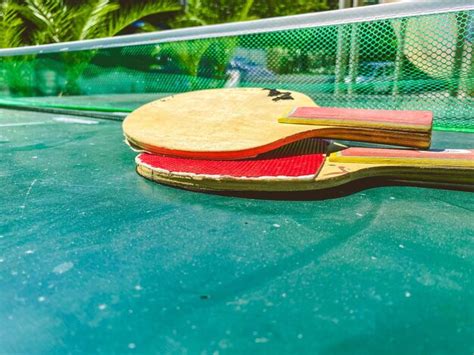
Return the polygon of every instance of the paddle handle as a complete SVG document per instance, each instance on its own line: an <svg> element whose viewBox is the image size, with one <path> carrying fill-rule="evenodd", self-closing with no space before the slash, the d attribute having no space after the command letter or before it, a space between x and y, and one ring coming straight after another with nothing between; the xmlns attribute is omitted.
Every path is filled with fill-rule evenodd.
<svg viewBox="0 0 474 355"><path fill-rule="evenodd" d="M474 150L466 149L448 149L440 151L428 151L385 149L375 148L360 148L354 147L330 154L328 159L330 163L343 164L349 163L358 164L361 169L365 167L378 169L372 169L375 175L407 180L414 181L425 181L453 183L461 183L470 185L474 185Z"/></svg>
<svg viewBox="0 0 474 355"><path fill-rule="evenodd" d="M399 110L381 110L326 107L297 107L285 117L281 117L278 121L282 123L326 126L353 127L363 129L401 132L408 131L412 133L426 134L430 134L432 127L433 115L431 111Z"/></svg>

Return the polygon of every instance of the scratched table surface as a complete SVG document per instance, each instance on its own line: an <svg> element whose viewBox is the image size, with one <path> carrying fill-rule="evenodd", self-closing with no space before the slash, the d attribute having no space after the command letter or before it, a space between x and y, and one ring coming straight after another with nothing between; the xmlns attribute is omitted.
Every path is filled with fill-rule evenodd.
<svg viewBox="0 0 474 355"><path fill-rule="evenodd" d="M1 183L0 258L0 353L183 353L198 354L307 353L311 354L380 353L473 354L474 288L473 276L474 250L474 194L470 192L399 186L372 187L333 197L286 200L275 200L196 193L158 185L139 177L134 170L134 154L123 142L120 122L11 110L0 110ZM433 147L460 148L474 146L472 134L435 132Z"/></svg>

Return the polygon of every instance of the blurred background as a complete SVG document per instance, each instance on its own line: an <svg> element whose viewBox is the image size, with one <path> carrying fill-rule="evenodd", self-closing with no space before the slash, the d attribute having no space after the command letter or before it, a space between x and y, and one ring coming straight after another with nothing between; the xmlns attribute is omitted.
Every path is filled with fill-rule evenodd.
<svg viewBox="0 0 474 355"><path fill-rule="evenodd" d="M391 109L429 109L435 112L435 125L439 128L473 130L473 106L474 86L473 63L474 11L467 4L450 10L448 2L438 2L444 11L424 11L433 3L420 1L347 0L161 0L147 1L125 0L0 0L0 48L11 48L130 35L134 39L122 42L122 37L112 45L107 44L76 47L65 44L54 47L40 47L27 50L0 50L0 104L21 104L63 107L69 105L82 109L129 111L159 96L194 90L227 87L273 87L304 92L322 106L330 106ZM258 19L279 17L285 26L260 30ZM239 21L237 32L228 33L225 26L211 31L206 25L226 24ZM186 40L167 35L169 30L188 28ZM310 22L301 27L297 14L312 14ZM355 11L329 12L353 7ZM108 95L105 101L99 95Z"/></svg>
<svg viewBox="0 0 474 355"><path fill-rule="evenodd" d="M3 36L0 40L0 47L4 48L106 37L117 35L156 31L168 29L251 20L352 7L371 5L396 1L384 0L158 0L154 1L140 0L2 0L0 14L0 32Z"/></svg>

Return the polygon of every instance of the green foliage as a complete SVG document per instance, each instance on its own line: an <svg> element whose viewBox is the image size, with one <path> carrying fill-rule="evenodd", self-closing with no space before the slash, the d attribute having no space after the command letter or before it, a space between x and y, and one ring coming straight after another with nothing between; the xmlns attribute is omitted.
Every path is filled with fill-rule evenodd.
<svg viewBox="0 0 474 355"><path fill-rule="evenodd" d="M105 36L113 36L134 22L142 18L153 14L176 11L180 10L181 6L177 0L150 0L152 1L138 2L130 4L121 4L119 11L114 11L106 16L104 29L102 35Z"/></svg>
<svg viewBox="0 0 474 355"><path fill-rule="evenodd" d="M167 22L173 27L187 27L256 19L271 16L278 16L327 9L327 0L188 0L184 8L178 0L151 0L145 1L119 0L0 0L0 30L3 35L0 41L0 47L11 47L71 41L113 36L119 33L132 23L151 15L160 14L161 21ZM247 46L234 37L218 41L206 39L169 44L161 44L141 57L158 58L159 64L142 60L146 69L152 68L164 73L173 73L188 77L191 89L196 89L200 78L205 78L219 86L225 81L226 66L233 53L236 46ZM80 90L77 82L97 53L96 49L87 51L59 53L32 69L42 73L55 72L65 79L57 90L59 94L79 94ZM27 77L26 71L16 68L18 75L14 75L11 80L33 80ZM300 47L296 40L293 46L289 42L281 45L286 48ZM16 85L20 94L22 85ZM296 57L290 52L287 58ZM56 66L61 61L61 67Z"/></svg>
<svg viewBox="0 0 474 355"><path fill-rule="evenodd" d="M185 27L214 24L238 21L243 21L264 18L297 14L325 10L329 10L330 6L327 0L227 0L189 0L186 8L183 14L170 21L171 27Z"/></svg>
<svg viewBox="0 0 474 355"><path fill-rule="evenodd" d="M328 10L331 8L327 0L315 0L311 1L305 0L256 0L251 13L255 16L261 18L270 17L285 16L319 11Z"/></svg>
<svg viewBox="0 0 474 355"><path fill-rule="evenodd" d="M71 0L19 0L14 2L10 0L0 0L0 32L2 36L0 42L1 48L14 47L24 45L53 43L113 36L135 21L152 14L181 10L178 0L156 0L142 1L138 3L120 4L119 0L84 0L80 2Z"/></svg>
<svg viewBox="0 0 474 355"><path fill-rule="evenodd" d="M187 27L214 24L228 22L241 21L258 18L259 17L250 16L249 12L254 4L254 0L188 0L184 13L173 20L169 21L172 27Z"/></svg>
<svg viewBox="0 0 474 355"><path fill-rule="evenodd" d="M141 1L107 0L0 0L0 47L4 48L24 45L54 43L112 36L118 33L137 20L152 15L162 13L170 13L163 20L175 28L204 25L255 19L275 16L279 16L330 9L327 0L188 0L184 11L178 0L155 0Z"/></svg>
<svg viewBox="0 0 474 355"><path fill-rule="evenodd" d="M10 0L0 0L0 31L2 35L0 41L0 47L6 48L20 46L80 40L113 36L132 23L148 15L162 12L175 11L181 8L177 0L152 0L144 2L120 5L119 0L84 0L80 2L72 0L19 0L14 3ZM72 94L80 93L77 80L82 74L97 51L90 51L82 52L60 53L61 62L65 64L62 71L66 79L63 93ZM20 83L32 81L32 76L19 65L23 62L18 60L17 67L8 67L9 78L7 78L10 88L18 88L13 90L20 95L28 95ZM37 71L56 70L38 66Z"/></svg>
<svg viewBox="0 0 474 355"><path fill-rule="evenodd" d="M0 48L11 47L15 47L21 45L22 41L21 36L24 30L23 21L19 14L17 6L10 0L3 0L0 4Z"/></svg>
<svg viewBox="0 0 474 355"><path fill-rule="evenodd" d="M189 0L184 13L170 22L171 27L188 27L238 21L243 21L274 16L280 16L298 13L329 9L326 0L236 0ZM209 77L222 79L226 64L237 44L236 39L222 47L222 41L216 41L212 46L204 41L200 41L199 45L193 41L185 44L174 44L168 48L162 45L157 48L157 54L167 58L174 65L177 72L184 72L192 76ZM207 68L206 72L201 68Z"/></svg>
<svg viewBox="0 0 474 355"><path fill-rule="evenodd" d="M71 20L69 10L62 0L25 0L25 7L21 7L20 11L22 15L36 26L36 30L31 33L31 39L34 44L53 42L60 42L64 39L64 35L71 32L74 22Z"/></svg>
<svg viewBox="0 0 474 355"><path fill-rule="evenodd" d="M98 0L90 2L89 6L82 7L76 17L83 22L77 26L76 33L74 34L77 39L81 40L89 38L95 38L104 36L102 24L105 19L112 13L119 9L119 3L112 3L108 0Z"/></svg>
<svg viewBox="0 0 474 355"><path fill-rule="evenodd" d="M203 39L191 41L184 41L177 43L164 43L156 46L153 55L158 61L158 65L157 70L164 73L184 74L190 77L190 81L191 89L197 89L198 77L220 80L225 80L225 67L233 53L236 44L236 40L232 38L227 38L224 40L216 41L213 39Z"/></svg>

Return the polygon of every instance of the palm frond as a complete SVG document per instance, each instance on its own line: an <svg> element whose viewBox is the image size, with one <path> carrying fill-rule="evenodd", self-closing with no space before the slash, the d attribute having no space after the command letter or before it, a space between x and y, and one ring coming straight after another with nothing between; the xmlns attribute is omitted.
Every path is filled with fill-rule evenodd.
<svg viewBox="0 0 474 355"><path fill-rule="evenodd" d="M180 10L181 6L177 0L155 0L137 4L121 5L120 11L116 11L109 14L107 21L107 26L104 30L103 36L111 36L115 35L123 29L134 22L148 15Z"/></svg>
<svg viewBox="0 0 474 355"><path fill-rule="evenodd" d="M109 0L94 0L86 5L88 6L83 6L84 10L76 16L79 18L84 18L85 20L84 24L78 28L77 39L80 40L99 37L101 33L100 29L103 25L104 20L106 19L107 15L116 10L121 6L117 2L112 2Z"/></svg>
<svg viewBox="0 0 474 355"><path fill-rule="evenodd" d="M243 7L235 17L235 20L238 21L243 21L247 20L249 16L249 12L252 7L254 0L246 0L244 5Z"/></svg>
<svg viewBox="0 0 474 355"><path fill-rule="evenodd" d="M187 27L202 26L207 25L213 23L209 15L212 15L212 11L205 7L203 7L200 0L188 0L186 5L185 12L178 16L170 22L173 28Z"/></svg>
<svg viewBox="0 0 474 355"><path fill-rule="evenodd" d="M185 12L171 21L172 27L184 27L215 24L226 22L245 21L251 19L259 18L249 14L253 7L255 0L239 0L231 2L227 0L188 0Z"/></svg>
<svg viewBox="0 0 474 355"><path fill-rule="evenodd" d="M73 35L72 35L74 23L74 13L71 12L63 0L25 0L26 6L23 11L23 15L35 24L37 29L33 35L35 42L44 43L44 41L49 42L58 42L70 40L72 39Z"/></svg>
<svg viewBox="0 0 474 355"><path fill-rule="evenodd" d="M0 48L6 48L17 47L22 45L22 40L21 36L24 31L23 22L20 16L17 6L8 0L5 0L0 3L0 31L1 35L0 40Z"/></svg>

